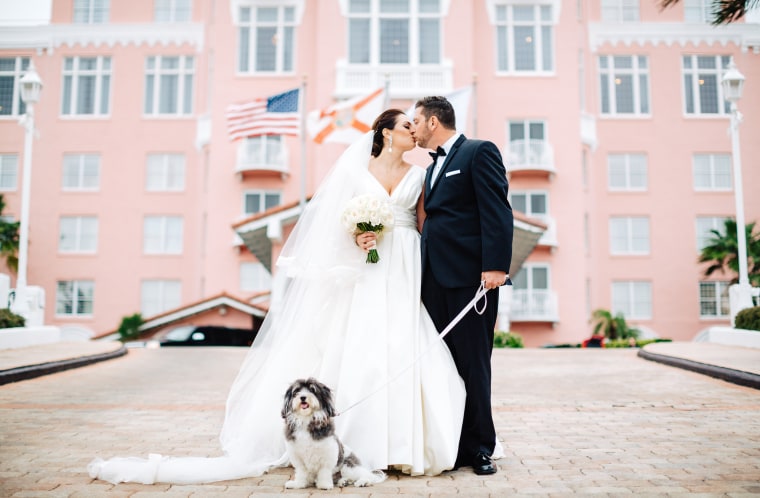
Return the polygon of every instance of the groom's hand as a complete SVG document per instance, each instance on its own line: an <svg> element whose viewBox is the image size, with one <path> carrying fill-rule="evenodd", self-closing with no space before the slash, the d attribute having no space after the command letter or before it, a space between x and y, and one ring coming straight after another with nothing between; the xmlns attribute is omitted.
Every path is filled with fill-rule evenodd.
<svg viewBox="0 0 760 498"><path fill-rule="evenodd" d="M483 281L486 289L494 289L500 286L505 284L508 276L506 272L500 271L486 271L481 273L481 281Z"/></svg>

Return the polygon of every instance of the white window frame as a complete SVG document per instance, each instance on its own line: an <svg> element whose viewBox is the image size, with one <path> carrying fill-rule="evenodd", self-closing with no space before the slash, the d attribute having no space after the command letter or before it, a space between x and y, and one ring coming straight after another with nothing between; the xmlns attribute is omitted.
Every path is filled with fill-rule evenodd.
<svg viewBox="0 0 760 498"><path fill-rule="evenodd" d="M652 308L653 304L652 293L652 285L650 281L630 280L632 281L613 281L611 291L612 312L614 316L621 312L626 320L648 320L652 318ZM624 292L627 295L620 295Z"/></svg>
<svg viewBox="0 0 760 498"><path fill-rule="evenodd" d="M706 117L725 116L730 114L730 103L725 99L721 82L730 60L730 56L726 55L689 54L681 56L681 65L682 75L684 115L688 117ZM703 104L699 89L704 83L704 77L715 78L715 98L717 102L717 112L702 112ZM700 61L706 62L711 59L714 61L715 68L699 68ZM691 103L689 97L689 92L691 96Z"/></svg>
<svg viewBox="0 0 760 498"><path fill-rule="evenodd" d="M525 204L526 208L523 213L524 214L529 217L541 220L545 220L549 215L550 210L549 207L549 193L545 190L516 190L509 193L510 204L513 204L515 196L525 196ZM544 200L545 212L533 212L533 198L543 197Z"/></svg>
<svg viewBox="0 0 760 498"><path fill-rule="evenodd" d="M239 274L240 286L240 290L244 292L255 292L271 290L272 286L272 274L259 262L241 262Z"/></svg>
<svg viewBox="0 0 760 498"><path fill-rule="evenodd" d="M510 119L507 123L507 131L510 155L514 166L529 164L544 164L547 156L550 150L548 136L547 124L545 120L539 119ZM516 138L512 136L512 127L521 125L523 129L523 138ZM532 130L534 126L540 126L542 138L532 138Z"/></svg>
<svg viewBox="0 0 760 498"><path fill-rule="evenodd" d="M21 116L25 113L26 109L25 104L21 98L21 91L20 80L27 70L30 62L30 57L0 57L0 60L8 61L13 60L13 69L4 70L0 70L0 77L13 79L10 111L6 113L4 109L0 110L0 118L9 118Z"/></svg>
<svg viewBox="0 0 760 498"><path fill-rule="evenodd" d="M684 0L684 21L687 23L699 23L703 24L708 23L712 23L715 18L715 16L712 10L714 0Z"/></svg>
<svg viewBox="0 0 760 498"><path fill-rule="evenodd" d="M298 6L294 3L287 3L283 4L272 2L268 3L240 6L237 17L237 46L236 67L238 74L262 74L269 75L276 74L289 75L294 74L297 43ZM258 29L273 29L277 32L273 37L276 44L274 69L258 69L259 58L258 45ZM277 21L257 21L257 14L259 9L277 9ZM282 43L277 43L277 40L286 40Z"/></svg>
<svg viewBox="0 0 760 498"><path fill-rule="evenodd" d="M185 174L186 168L185 159L185 155L181 153L153 153L147 155L146 162L146 172L145 187L147 192L180 192L185 190Z"/></svg>
<svg viewBox="0 0 760 498"><path fill-rule="evenodd" d="M695 191L702 192L706 191L715 192L727 192L733 190L733 175L731 154L702 153L696 153L692 155L693 171L693 182ZM708 185L704 186L698 185L698 178L706 177ZM725 184L721 186L718 185L718 178L726 177ZM697 170L706 166L706 171L699 171Z"/></svg>
<svg viewBox="0 0 760 498"><path fill-rule="evenodd" d="M725 236L725 221L729 218L726 216L697 216L695 221L696 241L697 254L701 253L702 249L709 244L709 240L713 237L712 230L717 230L721 235Z"/></svg>
<svg viewBox="0 0 760 498"><path fill-rule="evenodd" d="M193 112L193 99L195 64L195 58L189 55L167 56L156 55L145 57L145 97L143 108L144 116L165 117L191 116ZM161 91L164 86L166 77L176 77L176 95L172 96L171 103L175 108L174 112L161 109L168 104L161 99ZM177 66L169 68L163 66L164 62L168 62L177 60Z"/></svg>
<svg viewBox="0 0 760 498"><path fill-rule="evenodd" d="M94 309L94 281L88 280L65 280L56 282L56 311L55 313L57 317L92 317ZM64 306L71 305L71 312L66 313Z"/></svg>
<svg viewBox="0 0 760 498"><path fill-rule="evenodd" d="M626 117L647 117L652 114L649 69L649 60L647 56L641 55L599 55L598 64L600 88L600 112L602 116L613 116L617 118ZM618 111L619 106L615 88L619 81L619 76L630 76L632 84L633 112ZM616 60L629 59L631 63L629 68L615 68ZM605 102L605 86L606 88L606 95L609 102ZM607 108L605 112L605 103Z"/></svg>
<svg viewBox="0 0 760 498"><path fill-rule="evenodd" d="M282 192L278 190L255 189L245 190L243 194L242 211L244 216L251 216L249 215L260 213L268 209L281 205L282 201ZM259 195L259 205L258 210L250 211L247 208L249 196ZM266 200L268 196L276 196L278 199L278 203L268 208L266 206Z"/></svg>
<svg viewBox="0 0 760 498"><path fill-rule="evenodd" d="M286 143L282 135L262 135L258 136L248 137L240 141L238 148L238 169L257 168L261 168L281 170L285 170L288 165L287 161L288 157Z"/></svg>
<svg viewBox="0 0 760 498"><path fill-rule="evenodd" d="M179 307L181 303L182 284L180 280L166 279L145 279L141 281L141 314L145 317L155 316L169 310L175 309Z"/></svg>
<svg viewBox="0 0 760 498"><path fill-rule="evenodd" d="M610 254L616 256L642 256L650 254L651 246L651 231L649 218L645 216L611 216L609 219L609 234ZM646 247L637 247L642 244L636 242L643 240ZM645 232L645 239L641 234L637 235L641 231ZM622 238L616 235L622 233Z"/></svg>
<svg viewBox="0 0 760 498"><path fill-rule="evenodd" d="M103 24L109 22L110 0L74 0L73 5L73 23L78 24Z"/></svg>
<svg viewBox="0 0 760 498"><path fill-rule="evenodd" d="M94 254L97 252L99 231L99 225L97 216L61 216L59 219L59 240L58 249L59 253L74 254Z"/></svg>
<svg viewBox="0 0 760 498"><path fill-rule="evenodd" d="M528 4L505 2L495 5L495 16L496 58L495 65L497 74L504 75L553 75L555 71L556 53L554 41L556 37L554 27L556 23L554 11L556 7L550 3ZM522 27L532 27L535 40L533 54L534 68L516 68L516 55L515 30ZM529 20L515 20L515 9L524 9L526 8L533 9L533 18ZM545 53L545 47L550 53Z"/></svg>
<svg viewBox="0 0 760 498"><path fill-rule="evenodd" d="M648 188L648 163L646 154L638 153L609 153L607 157L608 183L608 190L618 192L645 192ZM624 185L613 185L613 179L616 175L615 168L621 169L620 175L624 178ZM634 185L634 178L643 177L643 185ZM642 169L644 173L635 171L637 168Z"/></svg>
<svg viewBox="0 0 760 498"><path fill-rule="evenodd" d="M640 9L639 0L601 0L600 6L601 10L600 17L603 22L638 22L640 19Z"/></svg>
<svg viewBox="0 0 760 498"><path fill-rule="evenodd" d="M82 116L93 116L106 117L110 116L111 100L112 62L109 56L99 56L87 57L75 56L64 58L61 107L61 115L69 117ZM94 93L91 97L92 102L81 102L79 88L86 78L94 78L95 84ZM84 60L95 60L95 69L81 69ZM81 107L88 104L92 105L92 112L82 111Z"/></svg>
<svg viewBox="0 0 760 498"><path fill-rule="evenodd" d="M519 273L515 277L513 282L514 288L514 290L518 290L532 292L536 291L545 292L551 290L551 265L547 263L525 263L521 268ZM546 288L537 288L534 284L534 270L546 270ZM518 287L514 282L519 282L524 274L525 277L526 287Z"/></svg>
<svg viewBox="0 0 760 498"><path fill-rule="evenodd" d="M89 191L93 192L99 190L100 180L101 159L99 154L89 153L71 153L63 155L62 188L63 191ZM76 180L76 185L67 185L66 182L72 178ZM96 178L92 185L87 185L87 179L92 177Z"/></svg>
<svg viewBox="0 0 760 498"><path fill-rule="evenodd" d="M192 19L192 0L154 0L154 22L159 23L171 23L190 22Z"/></svg>
<svg viewBox="0 0 760 498"><path fill-rule="evenodd" d="M11 192L17 190L18 178L18 154L0 154L0 192Z"/></svg>
<svg viewBox="0 0 760 498"><path fill-rule="evenodd" d="M183 251L183 243L184 221L182 216L166 215L149 215L144 217L143 230L143 252L147 255L180 255Z"/></svg>
<svg viewBox="0 0 760 498"><path fill-rule="evenodd" d="M724 281L699 281L699 299L700 319L726 319L730 318L730 310L728 290L730 282ZM704 313L704 305L711 305L715 307L716 313ZM711 296L706 296L704 291L710 289L713 295Z"/></svg>

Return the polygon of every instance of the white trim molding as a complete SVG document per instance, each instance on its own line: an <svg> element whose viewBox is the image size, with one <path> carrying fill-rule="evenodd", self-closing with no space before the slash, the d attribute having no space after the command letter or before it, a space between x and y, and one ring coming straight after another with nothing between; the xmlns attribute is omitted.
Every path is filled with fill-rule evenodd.
<svg viewBox="0 0 760 498"><path fill-rule="evenodd" d="M756 54L760 54L760 30L756 25L743 23L739 23L721 26L714 26L707 24L667 23L589 23L589 42L592 52L596 52L605 44L615 45L622 44L629 46L634 45L643 46L647 44L656 45L662 44L669 46L676 44L683 46L689 44L698 45L704 43L708 45L718 44L722 46L733 44L739 46L744 53L751 51Z"/></svg>
<svg viewBox="0 0 760 498"><path fill-rule="evenodd" d="M490 23L495 26L496 22L496 6L507 5L547 5L552 7L552 21L555 25L559 23L562 4L561 0L486 0L486 7Z"/></svg>
<svg viewBox="0 0 760 498"><path fill-rule="evenodd" d="M252 8L261 7L291 7L295 8L295 25L301 25L305 8L305 0L230 0L231 17L235 26L240 25L240 17L239 15L241 7L248 7Z"/></svg>
<svg viewBox="0 0 760 498"><path fill-rule="evenodd" d="M87 25L81 24L54 24L34 27L20 26L4 27L0 32L0 49L35 49L39 52L46 50L51 54L55 48L63 46L73 47L78 46L85 47L90 45L94 47L106 46L111 47L118 45L124 46L133 45L164 46L190 44L199 53L204 47L204 25L200 23L183 23L161 24L159 29L154 23L124 24L108 23Z"/></svg>

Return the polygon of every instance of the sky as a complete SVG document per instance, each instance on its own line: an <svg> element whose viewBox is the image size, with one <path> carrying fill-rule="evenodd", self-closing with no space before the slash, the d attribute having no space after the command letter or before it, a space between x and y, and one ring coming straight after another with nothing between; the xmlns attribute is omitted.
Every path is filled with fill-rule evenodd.
<svg viewBox="0 0 760 498"><path fill-rule="evenodd" d="M0 0L0 25L13 25L17 24L22 25L39 24L49 22L51 6L51 0Z"/></svg>

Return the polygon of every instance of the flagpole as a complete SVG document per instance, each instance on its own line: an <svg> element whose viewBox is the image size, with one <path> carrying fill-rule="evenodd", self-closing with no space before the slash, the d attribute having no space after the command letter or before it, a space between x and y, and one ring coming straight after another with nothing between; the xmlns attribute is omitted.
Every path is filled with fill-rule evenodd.
<svg viewBox="0 0 760 498"><path fill-rule="evenodd" d="M305 150L306 146L306 122L305 103L306 89L307 75L304 73L302 81L301 89L299 97L299 109L301 113L301 128L300 132L301 142L301 162L300 195L299 206L302 214L306 203L306 154Z"/></svg>
<svg viewBox="0 0 760 498"><path fill-rule="evenodd" d="M477 111L478 107L477 104L477 73L473 73L472 92L473 109L472 114L472 132L473 138L478 138L477 129Z"/></svg>
<svg viewBox="0 0 760 498"><path fill-rule="evenodd" d="M390 105L390 95L389 91L390 85L390 78L389 73L385 73L384 88L384 95L383 110L388 109Z"/></svg>

